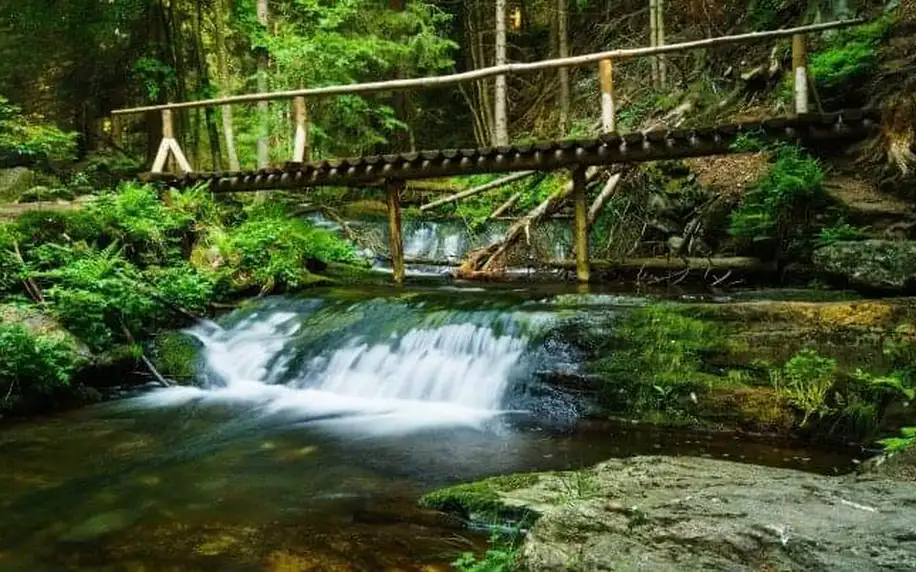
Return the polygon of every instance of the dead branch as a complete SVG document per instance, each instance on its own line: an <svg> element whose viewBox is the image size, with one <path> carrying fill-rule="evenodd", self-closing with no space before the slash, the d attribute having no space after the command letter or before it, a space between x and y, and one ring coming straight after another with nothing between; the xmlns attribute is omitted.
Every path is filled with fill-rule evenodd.
<svg viewBox="0 0 916 572"><path fill-rule="evenodd" d="M429 203L420 207L420 211L425 212L434 208L450 203L459 201L472 196L486 192L523 179L534 174L536 171L526 171L517 173L508 176L465 191L460 192Z"/></svg>

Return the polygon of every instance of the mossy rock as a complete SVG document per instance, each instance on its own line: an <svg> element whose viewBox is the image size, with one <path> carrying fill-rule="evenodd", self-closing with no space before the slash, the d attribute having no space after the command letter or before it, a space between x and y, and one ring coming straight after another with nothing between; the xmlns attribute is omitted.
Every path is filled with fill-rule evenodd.
<svg viewBox="0 0 916 572"><path fill-rule="evenodd" d="M843 281L855 288L871 292L904 293L916 292L916 241L867 240L855 242L851 241L839 242L823 247L815 252L813 259L816 269L823 274Z"/></svg>
<svg viewBox="0 0 916 572"><path fill-rule="evenodd" d="M419 506L455 515L469 521L489 523L503 523L507 522L518 523L532 522L538 516L532 510L516 506L510 506L504 502L501 494L534 486L540 479L540 475L531 473L525 474L518 474L492 477L478 482L457 485L437 490L424 495L419 502Z"/></svg>
<svg viewBox="0 0 916 572"><path fill-rule="evenodd" d="M30 189L34 184L35 177L33 171L23 167L15 167L10 169L0 169L0 204L5 204L17 202L21 195Z"/></svg>
<svg viewBox="0 0 916 572"><path fill-rule="evenodd" d="M1 304L0 309L0 323L22 326L33 335L40 335L71 346L78 354L84 357L89 357L89 349L78 340L75 336L65 329L52 317L33 306L10 304Z"/></svg>
<svg viewBox="0 0 916 572"><path fill-rule="evenodd" d="M200 344L192 337L179 332L170 332L158 336L152 341L150 349L150 358L161 374L165 377L181 384L193 384L196 378L196 366L199 353Z"/></svg>

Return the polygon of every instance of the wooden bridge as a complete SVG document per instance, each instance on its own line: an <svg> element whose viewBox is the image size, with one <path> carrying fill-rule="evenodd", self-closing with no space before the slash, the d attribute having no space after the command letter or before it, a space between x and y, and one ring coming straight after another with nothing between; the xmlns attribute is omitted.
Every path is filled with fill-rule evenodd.
<svg viewBox="0 0 916 572"><path fill-rule="evenodd" d="M870 110L849 110L831 113L809 112L806 34L861 24L862 20L848 20L780 30L714 38L679 44L613 51L531 63L505 65L445 76L255 94L116 110L113 115L161 112L163 138L151 170L143 178L181 187L205 184L215 193L279 190L295 191L317 186L380 186L386 190L389 218L390 247L395 280L402 283L405 273L401 226L400 192L405 181L464 175L569 169L573 172L577 276L583 283L589 280L587 180L585 169L596 166L733 153L737 140L748 135L763 140L788 140L809 145L846 145L874 133L881 118ZM583 66L597 63L599 67L602 135L586 139L547 141L529 145L510 145L479 148L435 150L316 161L308 161L308 141L307 98L440 87L513 73ZM787 117L694 129L617 133L612 70L615 61L739 43L793 37L794 115ZM292 160L281 166L234 172L195 172L175 138L172 119L173 110L269 101L293 100L295 140ZM164 172L170 155L181 172Z"/></svg>

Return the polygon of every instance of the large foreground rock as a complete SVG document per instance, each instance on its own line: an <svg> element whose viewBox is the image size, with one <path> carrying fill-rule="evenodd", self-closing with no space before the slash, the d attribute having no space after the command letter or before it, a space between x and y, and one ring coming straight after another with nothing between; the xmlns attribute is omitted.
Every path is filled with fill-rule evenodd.
<svg viewBox="0 0 916 572"><path fill-rule="evenodd" d="M677 570L782 570L817 571L916 570L916 486L911 482L896 481L877 476L828 477L794 471L697 458L644 457L606 462L594 468L576 472L541 475L534 485L498 494L507 505L531 508L542 515L529 533L521 550L522 568L528 570L639 570L654 571Z"/></svg>
<svg viewBox="0 0 916 572"><path fill-rule="evenodd" d="M838 242L824 247L816 251L813 258L814 266L820 273L845 279L851 286L868 290L901 293L916 290L916 241L865 240L861 241Z"/></svg>

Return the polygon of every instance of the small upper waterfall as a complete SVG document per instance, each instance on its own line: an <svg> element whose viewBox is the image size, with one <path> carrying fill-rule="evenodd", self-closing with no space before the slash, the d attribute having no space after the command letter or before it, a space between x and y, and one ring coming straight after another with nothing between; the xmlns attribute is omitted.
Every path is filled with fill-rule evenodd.
<svg viewBox="0 0 916 572"><path fill-rule="evenodd" d="M530 375L537 352L530 349L532 325L548 319L544 314L483 310L446 310L426 307L423 303L384 300L344 303L277 299L260 304L256 309L235 312L224 320L225 329L204 324L187 331L202 344L202 387L162 389L140 399L151 406L184 403L195 400L229 402L259 409L266 414L289 414L303 420L388 431L439 425L477 425L505 412L507 391L514 382Z"/></svg>

